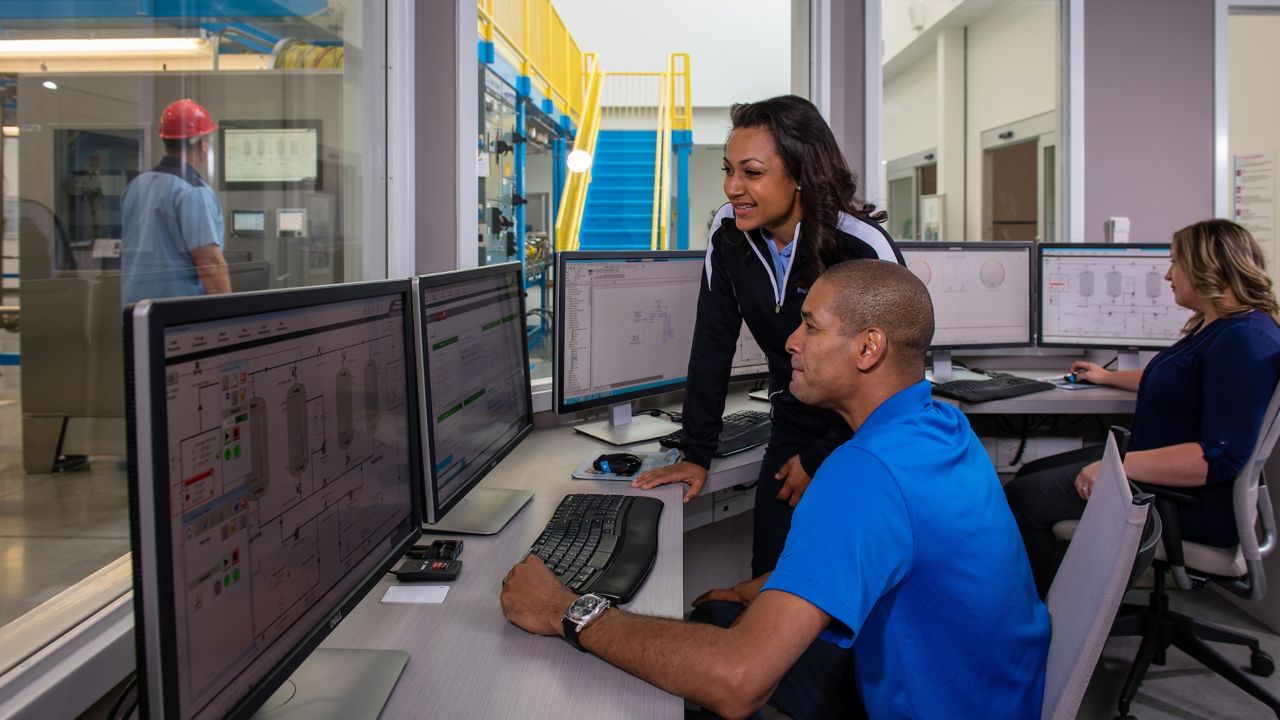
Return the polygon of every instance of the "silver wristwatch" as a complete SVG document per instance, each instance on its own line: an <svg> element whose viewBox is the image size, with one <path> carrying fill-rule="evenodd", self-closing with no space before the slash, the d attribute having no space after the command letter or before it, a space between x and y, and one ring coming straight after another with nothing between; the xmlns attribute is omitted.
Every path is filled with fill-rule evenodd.
<svg viewBox="0 0 1280 720"><path fill-rule="evenodd" d="M581 644L579 636L583 629L598 618L610 607L611 603L609 599L595 594L587 594L579 597L570 605L562 618L563 631L565 640L582 652L586 651Z"/></svg>

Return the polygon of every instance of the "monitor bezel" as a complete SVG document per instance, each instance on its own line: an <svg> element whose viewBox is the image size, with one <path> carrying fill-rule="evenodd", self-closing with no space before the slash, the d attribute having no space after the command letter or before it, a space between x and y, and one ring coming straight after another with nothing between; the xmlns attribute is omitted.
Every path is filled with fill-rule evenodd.
<svg viewBox="0 0 1280 720"><path fill-rule="evenodd" d="M438 523L478 485L533 429L533 412L527 334L525 330L520 344L522 351L521 363L523 378L522 386L527 410L522 429L503 446L467 486L457 491L448 502L440 503L437 491L437 478L434 466L434 426L430 419L431 387L427 379L429 374L424 307L428 290L443 286L486 279L491 277L514 274L517 283L519 311L522 331L525 327L526 307L523 269L520 262L507 262L499 264L419 276L412 279L414 291L415 347L418 382L421 391L418 396L421 425L422 460L421 475L423 479L420 500L423 517L427 523Z"/></svg>
<svg viewBox="0 0 1280 720"><path fill-rule="evenodd" d="M312 190L317 191L323 189L324 144L323 139L323 122L319 119L282 118L269 120L219 120L218 134L219 188L225 191L250 190ZM227 178L226 152L228 147L225 135L228 129L235 130L280 130L298 128L316 130L316 174L313 182L304 180L284 181L263 181L231 180Z"/></svg>
<svg viewBox="0 0 1280 720"><path fill-rule="evenodd" d="M559 415L570 414L682 390L687 386L687 370L684 378L677 382L655 388L650 388L569 404L565 403L564 376L567 365L564 361L565 284L565 264L571 260L633 260L640 261L658 259L691 258L703 259L707 253L698 250L686 251L621 250L617 251L564 251L556 254L555 335L553 384L554 412ZM730 382L745 381L755 378L755 374L732 377Z"/></svg>
<svg viewBox="0 0 1280 720"><path fill-rule="evenodd" d="M762 352L765 352L765 363L762 370L755 371L750 373L732 374L732 366L730 370L729 383L754 382L770 378L771 374L768 363L768 353L760 345ZM744 323L740 328L740 339L742 331L750 332L750 329ZM753 342L755 340L754 335L752 335ZM756 343L759 346L758 340Z"/></svg>
<svg viewBox="0 0 1280 720"><path fill-rule="evenodd" d="M1131 350L1160 350L1170 347L1181 338L1176 338L1165 343L1148 343L1138 344L1114 342L1072 341L1045 341L1043 316L1044 306L1038 299L1036 305L1037 334L1036 332L1037 346L1049 348L1085 348ZM1093 250L1128 249L1162 249L1171 251L1171 243L1044 243L1037 246L1036 253L1036 287L1038 298L1043 296L1043 273L1044 251L1056 249Z"/></svg>
<svg viewBox="0 0 1280 720"><path fill-rule="evenodd" d="M1026 341L1003 343L964 343L930 344L930 350L955 350L1017 348L1028 348L1036 346L1037 330L1037 318L1036 310L1038 305L1037 290L1035 242L1027 241L912 241L895 243L900 251L904 251L904 266L906 250L943 250L959 248L962 252L969 249L976 250L1013 250L1022 249L1027 251L1029 293L1027 310L1028 316L1028 335Z"/></svg>
<svg viewBox="0 0 1280 720"><path fill-rule="evenodd" d="M144 716L179 717L178 668L173 566L169 486L167 481L155 482L154 469L168 467L167 424L167 408L164 393L154 396L152 387L165 388L164 330L170 327L398 294L405 304L404 339L405 361L410 362L415 332L410 312L411 290L408 280L387 280L320 287L265 291L248 294L147 300L127 306L123 312L131 549L134 587L133 602L140 705ZM421 535L420 493L422 480L411 476L422 469L419 443L409 442L411 506L407 518L392 531L389 551L335 604L227 714L228 718L250 718L385 575ZM406 402L410 437L419 438L417 407ZM416 395L416 373L405 372L406 398ZM151 480L147 489L142 487L143 470ZM149 412L140 416L138 407L148 408Z"/></svg>

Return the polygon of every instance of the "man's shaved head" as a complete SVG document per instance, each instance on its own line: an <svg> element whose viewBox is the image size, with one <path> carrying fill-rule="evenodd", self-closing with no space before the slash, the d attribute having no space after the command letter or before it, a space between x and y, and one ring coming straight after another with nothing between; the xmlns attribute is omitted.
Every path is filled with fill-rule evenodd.
<svg viewBox="0 0 1280 720"><path fill-rule="evenodd" d="M820 281L830 284L834 292L833 312L841 322L840 335L853 336L869 327L880 327L888 340L890 349L889 361L903 370L923 372L924 357L934 333L934 314L931 299L925 286L912 272L897 263L867 259L842 262L827 269L820 277Z"/></svg>

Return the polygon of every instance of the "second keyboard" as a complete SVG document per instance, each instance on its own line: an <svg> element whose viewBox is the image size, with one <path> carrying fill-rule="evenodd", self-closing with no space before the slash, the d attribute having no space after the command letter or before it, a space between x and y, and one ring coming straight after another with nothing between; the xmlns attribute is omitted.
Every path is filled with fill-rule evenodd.
<svg viewBox="0 0 1280 720"><path fill-rule="evenodd" d="M724 457L753 448L768 441L771 431L771 422L769 413L761 411L745 410L729 413L722 418L723 424L718 440L718 444L713 456ZM659 444L665 447L679 447L684 440L684 431L682 429L658 439Z"/></svg>
<svg viewBox="0 0 1280 720"><path fill-rule="evenodd" d="M956 380L934 385L933 393L965 402L982 402L1015 397L1031 393L1054 389L1054 385L1042 381L1001 373L991 375L990 379L976 380Z"/></svg>

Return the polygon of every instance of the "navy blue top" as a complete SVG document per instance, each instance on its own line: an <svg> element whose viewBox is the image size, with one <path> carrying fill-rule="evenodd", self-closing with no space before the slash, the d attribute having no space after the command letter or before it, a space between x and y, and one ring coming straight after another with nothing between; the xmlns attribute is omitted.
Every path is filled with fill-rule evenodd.
<svg viewBox="0 0 1280 720"><path fill-rule="evenodd" d="M1280 327L1264 312L1253 311L1218 319L1158 354L1147 367L1140 382L1129 450L1146 450L1192 442L1200 443L1209 467L1205 487L1181 489L1201 496L1200 505L1181 508L1182 539L1218 547L1232 547L1239 544L1232 503L1232 483L1252 453L1267 405L1280 377Z"/></svg>

